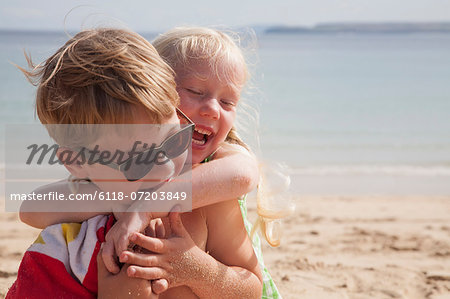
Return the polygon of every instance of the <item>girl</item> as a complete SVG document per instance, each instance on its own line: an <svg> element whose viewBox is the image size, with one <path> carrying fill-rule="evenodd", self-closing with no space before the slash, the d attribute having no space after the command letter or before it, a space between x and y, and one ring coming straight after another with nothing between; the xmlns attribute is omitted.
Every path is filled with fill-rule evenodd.
<svg viewBox="0 0 450 299"><path fill-rule="evenodd" d="M249 72L241 50L229 35L217 30L206 28L176 28L159 36L153 43L156 49L166 62L174 69L176 76L177 91L180 96L180 107L193 121L198 129L194 132L192 148L192 158L194 163L208 160L212 162L220 161L222 155L237 153L244 159L251 161L255 159L250 153L245 143L239 138L233 125L242 90L249 77ZM270 298L278 298L280 295L263 262L259 239L257 234L253 241L254 249L258 257L262 272L264 285L263 297ZM247 218L246 197L242 196L239 201L240 206L246 228L250 235L252 228ZM241 164L236 170L242 169L247 164ZM268 239L272 244L277 242Z"/></svg>

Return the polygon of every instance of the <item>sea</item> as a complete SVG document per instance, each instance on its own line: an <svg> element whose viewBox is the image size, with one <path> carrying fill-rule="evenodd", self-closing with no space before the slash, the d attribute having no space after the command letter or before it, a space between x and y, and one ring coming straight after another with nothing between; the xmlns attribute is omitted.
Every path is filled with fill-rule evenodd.
<svg viewBox="0 0 450 299"><path fill-rule="evenodd" d="M290 176L291 185L289 190L296 195L450 195L450 34L439 33L383 34L267 34L259 33L249 54L252 79L242 98L243 104L240 108L238 129L257 155L262 165L271 165L267 169L276 169ZM34 62L40 62L55 52L68 38L65 33L0 31L0 131L2 136L0 170L5 170L5 131L9 124L38 124L34 112L35 87L29 83L15 65L27 67L24 51L30 54ZM145 37L151 40L157 35L144 33Z"/></svg>

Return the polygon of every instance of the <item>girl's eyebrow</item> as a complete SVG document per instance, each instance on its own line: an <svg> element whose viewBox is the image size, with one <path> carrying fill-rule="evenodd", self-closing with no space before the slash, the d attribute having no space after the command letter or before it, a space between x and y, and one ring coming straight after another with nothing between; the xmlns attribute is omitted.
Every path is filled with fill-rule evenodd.
<svg viewBox="0 0 450 299"><path fill-rule="evenodd" d="M200 76L195 74L191 74L193 75L185 76L181 77L180 80L182 82L191 82L202 83L207 81L208 79L208 77Z"/></svg>

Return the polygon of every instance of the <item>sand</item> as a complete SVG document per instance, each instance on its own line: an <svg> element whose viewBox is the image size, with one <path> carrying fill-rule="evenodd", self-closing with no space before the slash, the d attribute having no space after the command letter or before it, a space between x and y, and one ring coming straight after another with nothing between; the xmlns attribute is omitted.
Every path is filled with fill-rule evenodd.
<svg viewBox="0 0 450 299"><path fill-rule="evenodd" d="M310 197L297 199L297 210L294 216L285 222L283 242L279 248L264 247L264 256L271 272L285 298L450 298L450 197Z"/></svg>
<svg viewBox="0 0 450 299"><path fill-rule="evenodd" d="M296 197L297 210L294 215L285 221L281 247L274 248L264 245L263 250L267 266L284 298L450 298L450 197L373 197L365 196L346 197L331 196L327 197ZM40 232L21 223L15 213L0 213L0 297L3 297L15 278L22 254ZM255 215L255 210L250 203L249 216L253 219Z"/></svg>

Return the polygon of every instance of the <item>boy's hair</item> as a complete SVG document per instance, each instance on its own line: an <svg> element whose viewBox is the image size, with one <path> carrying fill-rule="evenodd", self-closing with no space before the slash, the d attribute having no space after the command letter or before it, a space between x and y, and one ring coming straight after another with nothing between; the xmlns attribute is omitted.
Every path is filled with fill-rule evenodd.
<svg viewBox="0 0 450 299"><path fill-rule="evenodd" d="M128 123L137 110L145 111L154 123L158 123L172 115L174 108L178 106L179 102L173 71L161 58L153 46L137 33L121 29L103 28L98 28L79 32L73 37L53 55L44 62L36 66L32 63L31 59L27 56L30 71L20 68L30 82L38 86L36 100L36 109L37 115L43 124L115 124Z"/></svg>
<svg viewBox="0 0 450 299"><path fill-rule="evenodd" d="M242 52L238 45L239 40L224 32L210 28L200 27L178 27L160 35L153 41L153 45L161 56L175 71L178 69L191 69L190 65L194 60L208 63L210 68L219 79L232 86L243 79L238 79L236 72L236 67L240 67L244 72L245 77L243 84L247 81L249 77L248 69ZM241 140L233 126L224 141L240 145L248 149L248 146Z"/></svg>

